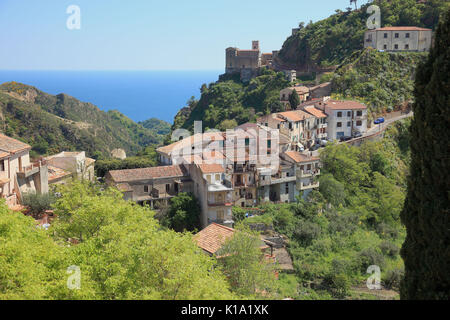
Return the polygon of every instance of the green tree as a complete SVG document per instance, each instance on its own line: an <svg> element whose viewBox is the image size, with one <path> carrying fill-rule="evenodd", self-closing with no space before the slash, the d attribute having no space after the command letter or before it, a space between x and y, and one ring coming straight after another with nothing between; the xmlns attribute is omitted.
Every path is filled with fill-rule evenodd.
<svg viewBox="0 0 450 320"><path fill-rule="evenodd" d="M448 10L442 18L435 36L435 44L431 51L427 62L419 67L417 72L415 89L414 118L411 125L411 154L412 158L410 176L408 183L408 192L401 218L407 229L407 236L402 249L401 254L405 262L405 277L401 287L401 299L439 299L448 300L450 296L450 245L450 219L448 190L450 190L449 135L450 120L448 116L450 109L450 10Z"/></svg>
<svg viewBox="0 0 450 320"><path fill-rule="evenodd" d="M200 207L198 202L194 195L190 193L180 193L174 197L170 201L170 205L167 214L163 220L163 224L178 232L186 231L194 231L200 227Z"/></svg>
<svg viewBox="0 0 450 320"><path fill-rule="evenodd" d="M289 98L289 102L291 106L292 109L296 109L299 104L301 103L298 93L297 94L296 90L293 90L292 93Z"/></svg>
<svg viewBox="0 0 450 320"><path fill-rule="evenodd" d="M239 227L235 233L223 246L217 253L220 259L224 273L227 277L231 287L234 292L240 295L250 297L248 296L268 297L275 292L276 288L275 268L273 263L262 253L261 248L263 243L258 234L245 227Z"/></svg>

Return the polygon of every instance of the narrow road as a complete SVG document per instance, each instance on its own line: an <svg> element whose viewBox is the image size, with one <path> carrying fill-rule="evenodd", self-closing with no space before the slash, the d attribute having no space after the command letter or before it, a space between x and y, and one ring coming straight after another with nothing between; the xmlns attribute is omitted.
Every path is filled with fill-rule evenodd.
<svg viewBox="0 0 450 320"><path fill-rule="evenodd" d="M370 136L375 134L378 132L384 131L388 126L397 121L399 121L403 119L411 117L414 115L412 111L407 114L406 114L388 119L383 123L381 124L375 125L366 132L362 137L354 139L344 142L338 142L338 144L343 143L350 143L355 140L358 139L363 139ZM319 156L319 152L321 149L314 151L305 151L304 154L310 155L314 157L318 157Z"/></svg>

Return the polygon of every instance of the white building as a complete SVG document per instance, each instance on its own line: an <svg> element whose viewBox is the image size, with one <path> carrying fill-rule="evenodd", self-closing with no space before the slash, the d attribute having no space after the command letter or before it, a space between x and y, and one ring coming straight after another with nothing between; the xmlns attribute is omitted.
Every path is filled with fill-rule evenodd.
<svg viewBox="0 0 450 320"><path fill-rule="evenodd" d="M432 30L430 29L415 27L387 27L366 31L364 39L364 47L371 47L378 50L391 51L429 51L432 43Z"/></svg>
<svg viewBox="0 0 450 320"><path fill-rule="evenodd" d="M367 107L363 104L356 101L351 101L325 99L315 104L315 107L325 112L327 116L327 140L337 140L344 136L352 136L354 133L359 132L363 134L367 132Z"/></svg>

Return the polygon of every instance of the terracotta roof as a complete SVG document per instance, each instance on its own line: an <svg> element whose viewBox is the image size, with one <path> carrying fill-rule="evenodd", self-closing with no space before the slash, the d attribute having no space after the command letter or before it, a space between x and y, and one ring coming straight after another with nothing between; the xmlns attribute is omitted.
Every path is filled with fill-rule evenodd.
<svg viewBox="0 0 450 320"><path fill-rule="evenodd" d="M120 183L115 186L121 191L124 192L128 192L133 191L133 190L129 184L127 183Z"/></svg>
<svg viewBox="0 0 450 320"><path fill-rule="evenodd" d="M145 168L134 169L118 170L109 171L109 173L115 183L134 181L154 179L162 178L175 177L180 177L188 175L185 169L182 165L174 165L172 166L165 166Z"/></svg>
<svg viewBox="0 0 450 320"><path fill-rule="evenodd" d="M213 223L195 235L193 239L201 249L211 254L215 254L224 244L226 241L234 235L235 230L231 228L227 227L214 223Z"/></svg>
<svg viewBox="0 0 450 320"><path fill-rule="evenodd" d="M297 86L299 87L294 87L290 89L294 89L299 95L309 93L310 89L308 87L304 86Z"/></svg>
<svg viewBox="0 0 450 320"><path fill-rule="evenodd" d="M308 106L304 108L305 111L313 115L314 117L319 118L326 118L327 116L324 112L318 109L313 106Z"/></svg>
<svg viewBox="0 0 450 320"><path fill-rule="evenodd" d="M356 101L344 100L328 100L323 104L326 106L334 110L353 110L368 109L366 108L368 107L363 104Z"/></svg>
<svg viewBox="0 0 450 320"><path fill-rule="evenodd" d="M225 172L225 170L222 165L218 164L199 164L198 167L202 173L221 173Z"/></svg>
<svg viewBox="0 0 450 320"><path fill-rule="evenodd" d="M416 27L414 26L400 26L396 27L385 27L376 29L373 31L432 31L432 29Z"/></svg>
<svg viewBox="0 0 450 320"><path fill-rule="evenodd" d="M18 140L12 138L2 134L0 134L0 150L10 152L10 153L14 153L28 149L31 149L31 146Z"/></svg>
<svg viewBox="0 0 450 320"><path fill-rule="evenodd" d="M293 110L295 111L290 111L278 113L278 116L282 116L288 119L288 120L296 122L297 121L301 121L307 118L311 118L312 116L309 114L301 110Z"/></svg>
<svg viewBox="0 0 450 320"><path fill-rule="evenodd" d="M288 151L284 153L287 156L295 162L298 163L308 162L317 161L319 160L319 158L313 157L309 157L302 154L296 151Z"/></svg>
<svg viewBox="0 0 450 320"><path fill-rule="evenodd" d="M11 153L7 152L0 151L0 159L6 158L10 156L10 154Z"/></svg>
<svg viewBox="0 0 450 320"><path fill-rule="evenodd" d="M48 165L48 182L51 183L59 181L61 179L72 175L72 173L63 169Z"/></svg>

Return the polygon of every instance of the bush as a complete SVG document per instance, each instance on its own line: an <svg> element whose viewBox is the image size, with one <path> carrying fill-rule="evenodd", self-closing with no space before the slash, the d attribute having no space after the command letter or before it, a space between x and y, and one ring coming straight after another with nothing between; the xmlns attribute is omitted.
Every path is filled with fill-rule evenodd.
<svg viewBox="0 0 450 320"><path fill-rule="evenodd" d="M35 217L47 210L50 210L52 207L53 202L54 204L55 199L54 195L49 193L45 194L38 194L30 192L31 193L25 193L23 196L23 204L29 208L29 212Z"/></svg>
<svg viewBox="0 0 450 320"><path fill-rule="evenodd" d="M318 238L320 236L321 232L321 228L318 224L308 221L300 221L297 226L294 232L294 238L299 242L305 245L310 245L313 240Z"/></svg>
<svg viewBox="0 0 450 320"><path fill-rule="evenodd" d="M393 269L395 270L390 270L388 271L383 279L383 283L386 288L398 290L400 287L401 280L403 279L404 275L404 271L401 269Z"/></svg>
<svg viewBox="0 0 450 320"><path fill-rule="evenodd" d="M384 255L386 255L392 258L396 257L397 256L399 252L399 248L393 243L389 241L383 241L380 245L379 247Z"/></svg>
<svg viewBox="0 0 450 320"><path fill-rule="evenodd" d="M358 257L359 259L359 263L361 270L362 273L366 273L367 270L369 266L373 265L377 265L381 268L383 267L385 263L383 255L379 252L377 251L373 248L368 248L363 250L362 250Z"/></svg>
<svg viewBox="0 0 450 320"><path fill-rule="evenodd" d="M327 275L324 281L325 283L328 287L328 289L335 298L341 299L345 298L348 294L350 289L350 283L351 285L349 278L344 274L338 273L340 274L329 273L331 274Z"/></svg>

